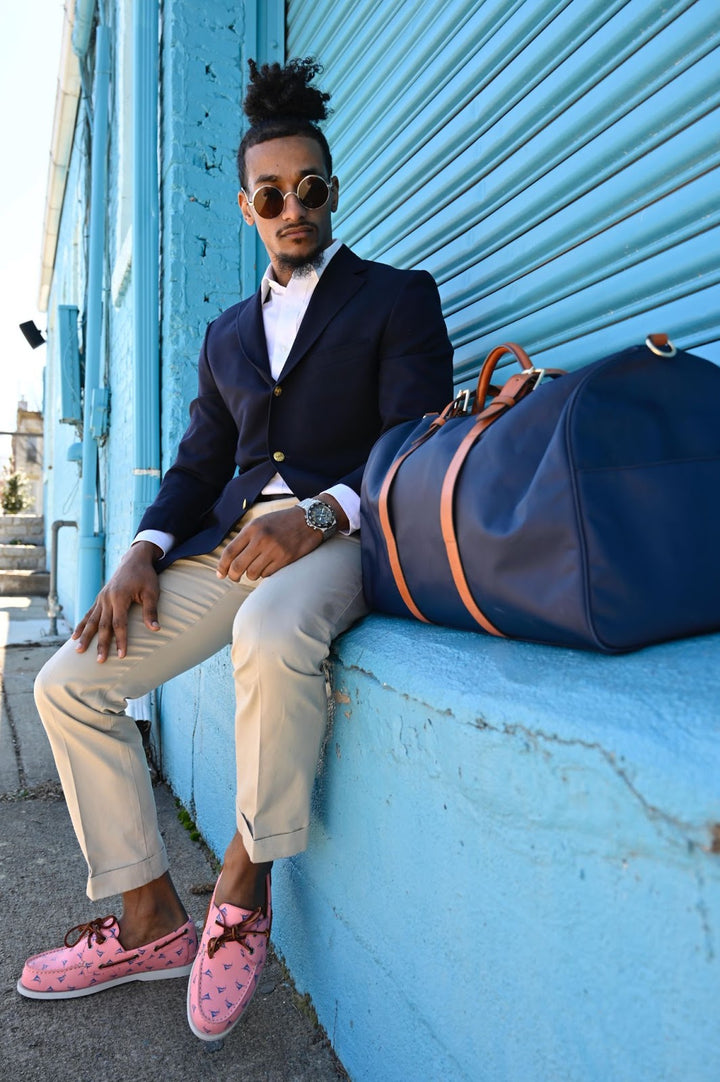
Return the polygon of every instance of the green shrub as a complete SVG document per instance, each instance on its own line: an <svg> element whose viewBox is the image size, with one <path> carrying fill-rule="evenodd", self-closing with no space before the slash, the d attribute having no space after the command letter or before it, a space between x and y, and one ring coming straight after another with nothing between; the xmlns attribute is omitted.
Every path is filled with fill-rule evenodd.
<svg viewBox="0 0 720 1082"><path fill-rule="evenodd" d="M9 471L6 466L4 473L4 477L0 502L3 512L9 514L20 513L29 506L28 483L27 476L18 471Z"/></svg>

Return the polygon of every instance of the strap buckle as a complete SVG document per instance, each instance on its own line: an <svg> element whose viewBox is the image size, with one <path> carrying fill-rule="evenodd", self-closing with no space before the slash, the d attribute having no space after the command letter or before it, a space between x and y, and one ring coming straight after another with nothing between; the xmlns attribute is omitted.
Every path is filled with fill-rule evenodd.
<svg viewBox="0 0 720 1082"><path fill-rule="evenodd" d="M467 388L459 391L447 409L447 418L465 415L471 412L471 408L470 404L475 392Z"/></svg>

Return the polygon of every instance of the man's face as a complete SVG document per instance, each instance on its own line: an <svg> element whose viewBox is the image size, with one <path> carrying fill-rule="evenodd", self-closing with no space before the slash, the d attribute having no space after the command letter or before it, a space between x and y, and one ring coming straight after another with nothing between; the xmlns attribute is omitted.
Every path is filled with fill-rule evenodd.
<svg viewBox="0 0 720 1082"><path fill-rule="evenodd" d="M288 136L267 141L248 148L245 157L245 169L247 180L247 194L242 190L238 196L239 205L246 223L257 227L279 283L287 284L295 268L312 262L332 241L331 213L337 208L338 194L336 177L327 203L318 210L309 210L301 204L294 193L304 177L311 175L321 176L329 182L320 145L312 138L304 136ZM276 187L283 193L292 193L285 199L283 211L274 219L265 219L255 213L248 200L260 186L266 184Z"/></svg>

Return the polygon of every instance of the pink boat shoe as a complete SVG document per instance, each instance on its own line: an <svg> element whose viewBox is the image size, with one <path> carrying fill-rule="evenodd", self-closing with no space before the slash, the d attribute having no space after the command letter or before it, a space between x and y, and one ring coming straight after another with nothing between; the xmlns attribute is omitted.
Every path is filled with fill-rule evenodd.
<svg viewBox="0 0 720 1082"><path fill-rule="evenodd" d="M206 1041L217 1040L230 1032L241 1018L255 990L266 959L272 919L270 877L269 873L266 882L266 902L264 907L252 911L229 904L215 905L213 894L200 943L188 986L187 1013L190 1029L200 1039Z"/></svg>
<svg viewBox="0 0 720 1082"><path fill-rule="evenodd" d="M197 950L197 932L192 921L148 944L131 950L125 950L119 940L120 931L117 919L112 915L74 927L66 934L65 946L30 957L26 962L16 990L25 997L37 999L55 999L80 997L136 980L147 981L185 976L190 973Z"/></svg>

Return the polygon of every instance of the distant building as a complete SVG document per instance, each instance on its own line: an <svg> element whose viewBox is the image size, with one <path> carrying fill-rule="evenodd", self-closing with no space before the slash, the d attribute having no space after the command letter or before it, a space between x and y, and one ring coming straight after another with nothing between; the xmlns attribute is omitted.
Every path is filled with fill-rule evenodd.
<svg viewBox="0 0 720 1082"><path fill-rule="evenodd" d="M16 425L16 432L12 438L11 469L25 475L28 481L28 492L29 502L26 512L41 515L43 510L43 412L28 410L26 401L21 399L18 403Z"/></svg>

